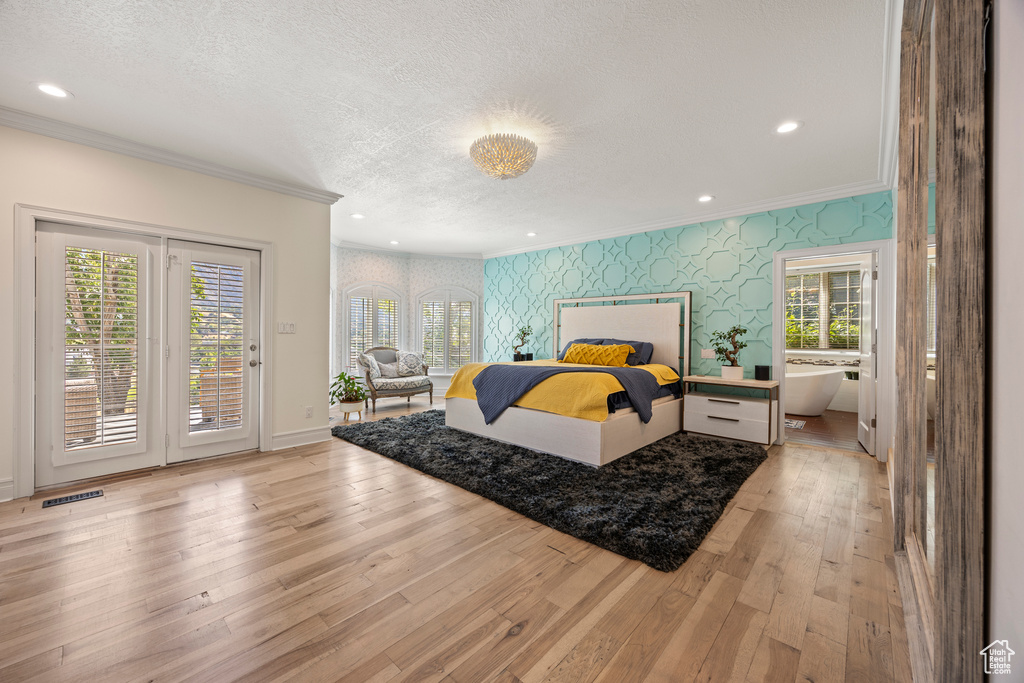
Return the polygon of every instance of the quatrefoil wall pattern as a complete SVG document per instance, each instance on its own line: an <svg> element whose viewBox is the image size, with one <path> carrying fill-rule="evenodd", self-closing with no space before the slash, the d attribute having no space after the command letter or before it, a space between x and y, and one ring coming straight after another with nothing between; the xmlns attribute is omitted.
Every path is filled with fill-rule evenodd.
<svg viewBox="0 0 1024 683"><path fill-rule="evenodd" d="M554 299L692 290L693 295L691 371L697 374L717 374L718 361L699 359L699 349L708 347L711 333L739 323L749 328L748 347L741 352L741 363L752 371L754 364L771 364L772 278L773 254L778 251L891 238L892 234L892 200L890 191L854 197L516 255L489 259L484 263L484 361L510 361L512 337L520 325L532 325L534 334L524 352L533 352L537 358L550 358L552 346L551 316Z"/></svg>

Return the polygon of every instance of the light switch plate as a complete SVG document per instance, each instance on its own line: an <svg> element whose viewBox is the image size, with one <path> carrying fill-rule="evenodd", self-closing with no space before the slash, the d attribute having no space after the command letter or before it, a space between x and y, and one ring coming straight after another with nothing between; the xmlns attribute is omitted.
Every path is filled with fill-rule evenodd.
<svg viewBox="0 0 1024 683"><path fill-rule="evenodd" d="M715 359L715 353L714 349L703 348L701 351L701 359Z"/></svg>

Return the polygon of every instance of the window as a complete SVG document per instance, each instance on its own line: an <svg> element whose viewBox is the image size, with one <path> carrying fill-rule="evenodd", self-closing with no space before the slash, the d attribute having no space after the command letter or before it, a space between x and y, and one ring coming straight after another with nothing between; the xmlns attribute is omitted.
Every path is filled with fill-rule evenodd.
<svg viewBox="0 0 1024 683"><path fill-rule="evenodd" d="M139 261L138 255L73 246L65 248L64 394L65 410L65 450L133 442L138 438L138 413Z"/></svg>
<svg viewBox="0 0 1024 683"><path fill-rule="evenodd" d="M840 350L859 349L860 304L861 300L860 288L861 274L859 270L792 274L786 276L786 349L835 349Z"/></svg>
<svg viewBox="0 0 1024 683"><path fill-rule="evenodd" d="M398 347L399 338L400 298L396 292L382 285L363 285L352 288L346 296L347 308L347 364L350 369L356 366L358 355L367 349L378 346Z"/></svg>
<svg viewBox="0 0 1024 683"><path fill-rule="evenodd" d="M455 288L431 291L419 298L420 321L419 330L424 360L428 367L435 368L442 372L453 372L473 360L474 316L476 297L467 291Z"/></svg>

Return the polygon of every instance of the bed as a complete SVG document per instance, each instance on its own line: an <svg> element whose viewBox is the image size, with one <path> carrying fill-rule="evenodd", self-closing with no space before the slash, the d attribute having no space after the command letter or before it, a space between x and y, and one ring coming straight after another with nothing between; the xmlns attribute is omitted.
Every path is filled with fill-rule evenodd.
<svg viewBox="0 0 1024 683"><path fill-rule="evenodd" d="M650 420L645 424L634 408L618 408L603 417L590 413L588 419L559 414L557 407L540 408L520 405L521 401L506 409L489 425L476 401L456 388L465 384L456 373L446 398L446 424L457 429L596 466L601 466L680 430L682 418L682 399L667 395L652 402ZM556 300L554 304L553 335L553 358L569 340L589 338L634 339L652 342L654 348L650 361L661 385L666 377L665 371L653 367L659 365L680 377L689 373L690 291L658 294ZM647 300L656 303L627 303ZM543 381L552 382L562 374ZM592 375L609 376L599 372Z"/></svg>

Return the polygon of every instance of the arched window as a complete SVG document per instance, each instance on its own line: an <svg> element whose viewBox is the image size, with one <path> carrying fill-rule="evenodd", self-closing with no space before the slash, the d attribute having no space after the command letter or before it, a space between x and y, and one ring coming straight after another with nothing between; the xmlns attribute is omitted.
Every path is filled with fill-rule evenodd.
<svg viewBox="0 0 1024 683"><path fill-rule="evenodd" d="M384 285L371 283L362 283L345 290L345 361L350 372L355 365L358 355L367 349L378 346L398 347L400 336L401 298L396 291Z"/></svg>
<svg viewBox="0 0 1024 683"><path fill-rule="evenodd" d="M456 287L433 289L418 297L418 315L419 321L417 333L419 345L424 355L424 363L442 373L451 373L468 363L474 361L477 355L475 350L478 298L467 290Z"/></svg>

